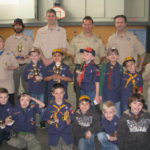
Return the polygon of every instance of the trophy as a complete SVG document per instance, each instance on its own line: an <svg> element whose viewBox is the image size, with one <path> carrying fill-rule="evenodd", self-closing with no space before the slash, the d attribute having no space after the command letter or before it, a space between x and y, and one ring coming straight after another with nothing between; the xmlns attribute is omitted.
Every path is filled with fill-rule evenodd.
<svg viewBox="0 0 150 150"><path fill-rule="evenodd" d="M12 126L14 123L14 119L13 121L12 116L8 116L7 119L7 124L8 126Z"/></svg>
<svg viewBox="0 0 150 150"><path fill-rule="evenodd" d="M5 125L3 121L1 119L0 122L0 129L4 129L5 127Z"/></svg>
<svg viewBox="0 0 150 150"><path fill-rule="evenodd" d="M36 78L40 76L40 74L37 64L33 64L32 66L33 68L30 73L32 76L33 74L33 80L36 82L40 81L41 79Z"/></svg>
<svg viewBox="0 0 150 150"><path fill-rule="evenodd" d="M23 59L24 58L21 54L22 50L23 52L23 47L21 43L17 46L17 50L18 54L16 58L19 59Z"/></svg>
<svg viewBox="0 0 150 150"><path fill-rule="evenodd" d="M62 67L60 62L56 62L56 63L53 69L54 73L58 75L61 75ZM60 83L60 80L55 80L59 83Z"/></svg>

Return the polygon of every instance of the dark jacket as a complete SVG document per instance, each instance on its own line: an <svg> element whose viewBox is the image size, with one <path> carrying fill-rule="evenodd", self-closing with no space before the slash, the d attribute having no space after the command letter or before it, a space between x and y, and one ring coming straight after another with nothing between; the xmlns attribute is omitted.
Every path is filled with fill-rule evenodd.
<svg viewBox="0 0 150 150"><path fill-rule="evenodd" d="M118 127L118 141L120 150L150 150L150 115L148 112L144 112L142 111L139 116L139 119L135 119L134 115L132 114L130 110L126 110L120 120Z"/></svg>
<svg viewBox="0 0 150 150"><path fill-rule="evenodd" d="M97 133L100 129L100 118L99 114L96 113L94 109L93 111L92 107L91 110L90 108L86 114L81 114L83 113L79 110L78 109L74 115L73 124L73 134L75 139L75 143L79 143L78 142L81 138L85 138L85 133L90 130L92 133L93 134Z"/></svg>

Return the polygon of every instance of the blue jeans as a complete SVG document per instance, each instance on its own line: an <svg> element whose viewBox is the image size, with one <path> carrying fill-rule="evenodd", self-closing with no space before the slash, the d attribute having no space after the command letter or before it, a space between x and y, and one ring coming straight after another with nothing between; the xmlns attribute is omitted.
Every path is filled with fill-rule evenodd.
<svg viewBox="0 0 150 150"><path fill-rule="evenodd" d="M44 103L44 93L34 94L36 93L31 93L31 96L39 100ZM41 108L41 112L40 119L42 120L44 112L44 108ZM34 105L34 102L33 103Z"/></svg>
<svg viewBox="0 0 150 150"><path fill-rule="evenodd" d="M116 102L115 105L117 112L116 116L117 115L120 119L121 113L120 102Z"/></svg>
<svg viewBox="0 0 150 150"><path fill-rule="evenodd" d="M105 132L99 132L97 135L98 139L101 144L102 148L102 150L119 150L118 146L109 141L107 137Z"/></svg>
<svg viewBox="0 0 150 150"><path fill-rule="evenodd" d="M93 135L90 139L82 138L79 140L78 146L78 150L95 150L95 144L94 139L95 141L95 135Z"/></svg>

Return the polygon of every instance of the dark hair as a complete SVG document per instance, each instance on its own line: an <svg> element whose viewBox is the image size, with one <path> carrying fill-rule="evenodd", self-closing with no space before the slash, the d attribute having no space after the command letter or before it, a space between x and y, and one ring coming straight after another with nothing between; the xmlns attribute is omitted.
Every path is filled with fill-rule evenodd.
<svg viewBox="0 0 150 150"><path fill-rule="evenodd" d="M0 93L4 93L8 94L8 90L5 88L0 88Z"/></svg>
<svg viewBox="0 0 150 150"><path fill-rule="evenodd" d="M56 11L53 9L49 9L46 11L46 15L48 13L54 13L56 17Z"/></svg>
<svg viewBox="0 0 150 150"><path fill-rule="evenodd" d="M107 56L113 53L116 53L114 54L119 55L119 53L118 49L114 48L109 48L107 51Z"/></svg>
<svg viewBox="0 0 150 150"><path fill-rule="evenodd" d="M0 37L3 41L4 42L5 41L4 37L0 35Z"/></svg>
<svg viewBox="0 0 150 150"><path fill-rule="evenodd" d="M22 93L20 93L19 97L18 95L18 99L19 101L21 97L27 95L31 96L29 95L31 94L24 92Z"/></svg>
<svg viewBox="0 0 150 150"><path fill-rule="evenodd" d="M124 15L118 15L114 17L114 21L116 21L117 18L123 18L126 23L127 21L127 17Z"/></svg>
<svg viewBox="0 0 150 150"><path fill-rule="evenodd" d="M60 88L64 90L65 90L65 89L64 85L60 83L57 83L53 85L51 92L53 92L57 89Z"/></svg>
<svg viewBox="0 0 150 150"><path fill-rule="evenodd" d="M145 101L143 95L142 95L138 93L134 93L130 96L129 101L129 105L133 102L137 101L138 102L142 103L144 107L145 103Z"/></svg>
<svg viewBox="0 0 150 150"><path fill-rule="evenodd" d="M82 21L82 25L84 22L84 20L91 20L92 24L94 23L94 22L91 16L85 16Z"/></svg>

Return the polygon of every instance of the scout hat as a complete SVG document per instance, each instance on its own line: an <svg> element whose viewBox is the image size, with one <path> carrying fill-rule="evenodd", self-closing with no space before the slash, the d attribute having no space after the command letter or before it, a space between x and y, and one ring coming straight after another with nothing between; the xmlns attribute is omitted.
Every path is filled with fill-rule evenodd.
<svg viewBox="0 0 150 150"><path fill-rule="evenodd" d="M80 96L79 101L79 103L83 101L85 101L90 103L91 101L90 102L90 97L86 95L82 95L84 96Z"/></svg>
<svg viewBox="0 0 150 150"><path fill-rule="evenodd" d="M53 49L52 51L52 55L55 53L61 53L63 56L63 50L59 48L57 49Z"/></svg>
<svg viewBox="0 0 150 150"><path fill-rule="evenodd" d="M22 19L18 18L17 17L14 21L13 26L15 26L17 24L22 25L23 29L25 26Z"/></svg>
<svg viewBox="0 0 150 150"><path fill-rule="evenodd" d="M29 55L31 55L32 52L38 52L36 53L40 54L40 51L36 48L34 48L30 50L28 54Z"/></svg>
<svg viewBox="0 0 150 150"><path fill-rule="evenodd" d="M81 49L80 48L80 53L83 53L84 51L90 53L94 56L95 56L95 50L91 49L93 48L88 47L87 48Z"/></svg>
<svg viewBox="0 0 150 150"><path fill-rule="evenodd" d="M131 61L135 62L135 59L133 57L129 56L124 59L123 66L125 66L128 61Z"/></svg>

